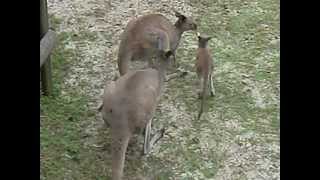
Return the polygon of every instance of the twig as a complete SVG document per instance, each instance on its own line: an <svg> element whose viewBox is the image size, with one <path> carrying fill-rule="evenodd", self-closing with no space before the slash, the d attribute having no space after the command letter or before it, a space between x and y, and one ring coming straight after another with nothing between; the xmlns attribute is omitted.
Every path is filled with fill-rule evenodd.
<svg viewBox="0 0 320 180"><path fill-rule="evenodd" d="M189 73L186 71L182 72L181 74L177 73L175 73L168 75L168 77L166 81L167 82L175 78L179 77L183 77L187 75Z"/></svg>
<svg viewBox="0 0 320 180"><path fill-rule="evenodd" d="M97 148L103 148L105 146L101 145L92 144L91 146Z"/></svg>

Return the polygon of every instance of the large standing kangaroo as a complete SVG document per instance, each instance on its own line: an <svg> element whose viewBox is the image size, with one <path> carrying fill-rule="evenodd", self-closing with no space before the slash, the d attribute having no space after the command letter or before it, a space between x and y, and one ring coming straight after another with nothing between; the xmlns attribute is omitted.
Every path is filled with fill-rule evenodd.
<svg viewBox="0 0 320 180"><path fill-rule="evenodd" d="M119 71L121 76L129 71L129 62L135 60L141 60L149 62L149 67L153 65L151 57L155 55L159 58L159 52L162 51L168 52L170 50L174 53L173 57L175 57L175 51L180 42L181 36L183 32L191 30L196 30L197 26L193 20L183 15L178 12L175 12L175 16L179 18L174 25L170 22L167 18L160 14L151 14L139 17L130 21L127 25L124 31L121 36L121 40L119 48L118 57L118 65Z"/></svg>
<svg viewBox="0 0 320 180"><path fill-rule="evenodd" d="M123 174L125 155L129 140L135 132L145 129L144 147L143 150L144 154L147 154L158 139L162 137L163 133L163 129L152 138L150 136L152 119L161 95L163 88L165 72L168 65L170 57L173 55L171 51L167 52L162 52L160 58L160 65L159 70L149 68L143 70L131 71L122 76L117 80L112 82L105 88L103 102L102 106L98 109L102 112L102 116L105 122L110 126L111 130L112 142L111 146L112 150L112 180L120 180Z"/></svg>

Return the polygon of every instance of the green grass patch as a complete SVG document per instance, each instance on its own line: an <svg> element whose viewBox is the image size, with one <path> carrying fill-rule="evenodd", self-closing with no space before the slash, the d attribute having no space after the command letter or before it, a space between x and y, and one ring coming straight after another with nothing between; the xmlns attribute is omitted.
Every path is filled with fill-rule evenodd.
<svg viewBox="0 0 320 180"><path fill-rule="evenodd" d="M200 103L195 91L197 78L195 73L190 73L184 78L173 80L168 83L167 101L174 104L179 103L189 115L182 118L173 119L165 125L187 124L191 126L179 131L180 133L166 142L160 145L160 152L163 156L152 155L142 160L131 153L142 150L140 146L130 150L125 167L125 177L130 179L140 174L157 179L167 179L178 176L187 172L200 172L206 178L214 178L225 164L227 147L236 140L235 137L248 133L252 133L258 136L263 135L279 135L280 122L279 117L279 100L279 90L276 83L280 80L279 55L280 48L276 40L280 38L279 15L279 1L272 0L250 1L228 1L210 0L198 1L192 0L187 3L199 8L197 19L199 30L213 37L209 44L214 61L215 71L215 82L216 96L208 98L206 111L199 121L195 120ZM40 135L41 141L41 166L40 173L41 179L110 179L110 160L104 161L109 158L110 149L99 151L85 146L84 131L86 122L93 121L96 113L88 108L88 97L75 89L64 86L64 81L68 74L69 68L76 63L77 52L66 49L68 43L74 41L84 43L98 41L98 35L83 28L78 34L62 32L58 37L58 44L52 56L53 69L54 97L41 97L41 115L46 117L41 119ZM187 33L184 45L177 48L177 60L181 68L191 72L195 72L194 66L196 38L190 37ZM257 88L266 107L257 106L257 101L252 92L253 88ZM254 145L261 143L274 143L274 138L263 139L250 139L250 143ZM109 147L110 139L105 138L104 132L99 132L99 142ZM156 111L156 118L168 120L168 113ZM61 20L51 17L53 27L58 28ZM245 171L233 179L246 179ZM206 142L211 149L200 151ZM271 162L276 161L279 155L273 155ZM187 175L184 179L193 179ZM110 36L107 31L103 36ZM79 23L86 20L78 19Z"/></svg>
<svg viewBox="0 0 320 180"><path fill-rule="evenodd" d="M41 96L40 99L41 118L40 134L41 167L40 172L41 179L64 179L68 177L75 179L100 179L92 177L98 177L102 174L98 175L93 174L87 175L88 169L98 169L100 168L87 166L94 162L96 157L90 158L92 152L85 148L83 144L83 135L81 123L94 115L87 107L88 97L69 87L65 87L64 81L69 69L76 61L75 51L65 49L65 46L68 42L73 40L73 33L67 33L63 32L58 34L58 43L54 51L51 56L52 61L53 94L51 97Z"/></svg>

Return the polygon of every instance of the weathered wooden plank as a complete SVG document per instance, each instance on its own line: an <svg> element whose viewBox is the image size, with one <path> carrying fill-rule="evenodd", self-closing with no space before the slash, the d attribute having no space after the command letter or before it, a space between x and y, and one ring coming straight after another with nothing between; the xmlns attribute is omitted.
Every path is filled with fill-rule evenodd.
<svg viewBox="0 0 320 180"><path fill-rule="evenodd" d="M40 69L41 73L41 78L42 88L44 95L52 95L52 87L51 68L51 62L49 57L44 64ZM48 17L47 6L47 1L45 0L40 0L40 41L47 32L49 27Z"/></svg>
<svg viewBox="0 0 320 180"><path fill-rule="evenodd" d="M43 94L47 96L52 95L52 85L53 87L52 83L51 68L51 63L44 63L44 64L40 70L41 76L41 82L42 90ZM51 62L50 57L46 60L50 62Z"/></svg>
<svg viewBox="0 0 320 180"><path fill-rule="evenodd" d="M54 31L50 30L44 35L40 42L40 69L45 61L46 62L47 59L51 53L55 45L56 39L56 33Z"/></svg>
<svg viewBox="0 0 320 180"><path fill-rule="evenodd" d="M48 30L49 26L48 18L47 7L47 0L40 0L40 41L44 35L45 35Z"/></svg>

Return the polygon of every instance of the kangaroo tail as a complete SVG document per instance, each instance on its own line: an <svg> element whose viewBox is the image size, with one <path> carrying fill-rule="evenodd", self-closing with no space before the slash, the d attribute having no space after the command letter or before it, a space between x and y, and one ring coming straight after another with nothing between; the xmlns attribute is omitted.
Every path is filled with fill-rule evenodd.
<svg viewBox="0 0 320 180"><path fill-rule="evenodd" d="M205 99L207 95L207 91L208 89L207 85L208 81L208 76L204 77L203 85L202 96L200 108L198 116L198 120L199 120L203 112L204 107L205 103Z"/></svg>
<svg viewBox="0 0 320 180"><path fill-rule="evenodd" d="M125 160L125 156L128 144L130 137L130 135L126 134L116 134L120 132L113 132L112 146L112 180L118 180L122 179L124 166Z"/></svg>

